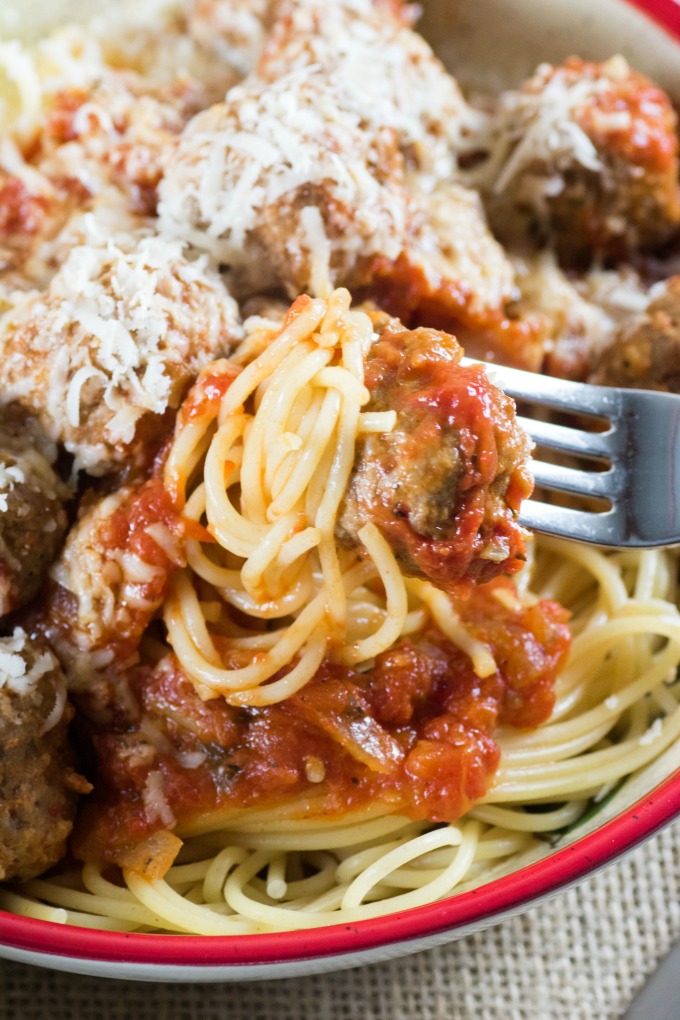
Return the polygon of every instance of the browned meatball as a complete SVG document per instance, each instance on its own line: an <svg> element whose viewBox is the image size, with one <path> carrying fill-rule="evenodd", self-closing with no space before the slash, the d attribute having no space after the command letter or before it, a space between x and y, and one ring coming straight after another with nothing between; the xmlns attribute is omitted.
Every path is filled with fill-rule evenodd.
<svg viewBox="0 0 680 1020"><path fill-rule="evenodd" d="M48 442L40 435L36 424L15 406L0 411L0 617L28 603L39 591L48 569L59 552L67 527L67 518L64 506L69 492L51 467Z"/></svg>
<svg viewBox="0 0 680 1020"><path fill-rule="evenodd" d="M29 639L24 631L17 627L12 637L0 639L0 827L0 879L28 879L42 873L62 857L73 825L78 793L88 792L90 785L73 770L67 737L67 726L72 712L66 700L66 681L56 660L45 644Z"/></svg>
<svg viewBox="0 0 680 1020"><path fill-rule="evenodd" d="M184 240L213 255L231 271L230 280L239 296L247 296L275 286L285 288L291 296L324 291L326 273L333 283L355 286L367 282L375 257L397 258L411 229L412 203L404 183L404 168L394 132L388 129L365 130L355 113L342 105L342 94L319 72L306 68L265 86L252 80L229 91L226 101L200 113L189 123L168 162L159 191L160 226L168 236Z"/></svg>
<svg viewBox="0 0 680 1020"><path fill-rule="evenodd" d="M491 157L477 166L473 176L484 191L492 225L503 239L516 240L518 233L536 242L551 242L568 263L588 263L595 254L619 259L637 250L650 250L664 244L680 227L677 120L668 96L642 75L631 69L620 56L601 64L571 58L562 66L541 65L533 77L516 91L504 93L491 123L488 145Z"/></svg>
<svg viewBox="0 0 680 1020"><path fill-rule="evenodd" d="M52 441L61 443L76 457L76 467L100 475L132 463L146 463L151 442L164 437L171 417L203 362L228 351L240 335L239 310L218 276L207 267L204 260L190 261L183 255L181 242L172 242L140 232L109 238L96 232L70 250L46 291L24 294L0 320L0 386L3 400L14 400L35 415Z"/></svg>
<svg viewBox="0 0 680 1020"><path fill-rule="evenodd" d="M446 70L423 37L410 28L416 8L387 0L304 0L279 0L271 6L274 22L256 71L260 79L274 83L288 73L315 66L337 93L340 105L354 113L363 126L373 132L387 128L394 132L409 169L425 173L429 181L447 179L455 165L457 150L476 119L463 97L456 81Z"/></svg>
<svg viewBox="0 0 680 1020"><path fill-rule="evenodd" d="M170 498L159 479L153 478L144 482L123 486L103 498L90 494L85 496L79 515L53 568L43 596L30 613L30 630L43 636L55 650L66 673L70 690L87 689L99 669L121 668L133 660L143 632L163 600L173 568L182 562L181 525Z"/></svg>
<svg viewBox="0 0 680 1020"><path fill-rule="evenodd" d="M592 374L590 381L604 385L652 389L680 393L680 276L675 276L666 282L650 303L645 313L637 317L620 330L613 344L603 352Z"/></svg>
<svg viewBox="0 0 680 1020"><path fill-rule="evenodd" d="M428 325L454 333L471 356L531 370L539 370L543 355L543 337L539 319L532 314L517 316L513 307L518 294L513 266L488 227L482 204L477 193L454 182L441 182L434 188L412 189L418 212L418 228L407 241L398 260L376 259L372 278L364 293L408 326Z"/></svg>
<svg viewBox="0 0 680 1020"><path fill-rule="evenodd" d="M347 546L358 544L357 531L369 521L381 528L406 573L426 579L448 592L463 593L471 584L519 569L524 553L524 532L517 520L521 500L531 494L532 485L528 472L529 440L516 424L513 402L492 384L481 367L460 365L462 349L451 335L428 329L404 330L396 320L389 323L369 353L366 366L366 383L371 393L370 410L396 410L397 422L391 433L368 435L359 444L355 465L338 524L338 539Z"/></svg>

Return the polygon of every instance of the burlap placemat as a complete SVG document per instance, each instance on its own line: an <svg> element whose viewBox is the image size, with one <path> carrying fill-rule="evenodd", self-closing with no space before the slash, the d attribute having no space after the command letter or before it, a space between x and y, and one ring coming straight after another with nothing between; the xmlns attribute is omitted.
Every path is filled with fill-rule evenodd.
<svg viewBox="0 0 680 1020"><path fill-rule="evenodd" d="M400 960L336 974L267 983L154 985L78 977L5 962L0 965L0 1020L276 1020L619 1020L650 972L680 936L680 824L675 824L623 861L586 882L522 916L448 946ZM678 1012L649 1020L676 1020L680 1008Z"/></svg>

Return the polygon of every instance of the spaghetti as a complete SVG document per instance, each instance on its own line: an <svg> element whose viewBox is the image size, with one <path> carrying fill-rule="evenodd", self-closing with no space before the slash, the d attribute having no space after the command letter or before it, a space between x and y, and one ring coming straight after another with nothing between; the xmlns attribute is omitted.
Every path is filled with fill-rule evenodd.
<svg viewBox="0 0 680 1020"><path fill-rule="evenodd" d="M560 597L572 610L573 647L569 663L558 681L556 706L550 719L532 733L501 732L502 762L489 793L458 824L437 826L377 812L325 823L295 816L289 809L256 813L185 838L177 860L162 879L148 879L127 868L124 885L111 881L97 864L91 864L2 893L2 906L34 917L113 930L157 930L220 934L252 933L348 922L426 903L457 890L470 889L530 857L542 840L577 823L594 797L597 803L624 778L653 760L680 737L680 691L676 676L680 660L680 615L676 607L677 556L668 550L606 554L555 540L540 539L523 583L539 596Z"/></svg>
<svg viewBox="0 0 680 1020"><path fill-rule="evenodd" d="M363 664L391 646L407 627L408 605L406 585L388 544L374 525L368 524L359 533L369 559L337 551L335 536L336 517L353 467L356 433L390 431L396 412L361 413L370 398L363 381L363 359L374 336L370 320L364 313L350 310L350 293L336 290L328 301L301 299L292 310L282 331L266 350L234 378L226 368L228 388L221 401L181 425L166 466L166 487L184 504L184 517L199 523L204 518L222 556L221 563L195 540L187 542L188 570L176 576L164 615L170 642L188 676L205 691L226 695L231 704L266 705L289 698L314 676L332 643L344 642L342 661L349 665ZM211 585L213 607L223 602L248 616L285 625L256 634L234 629L227 614L217 611L214 623L238 664L226 670L206 624L193 578ZM380 580L386 592L384 611L373 603L366 584ZM203 480L187 495L188 476L204 456ZM296 660L296 664L273 683L270 678ZM238 361L248 361L248 346L240 348ZM249 399L254 401L254 415L242 410ZM230 556L240 563L238 570L228 565ZM237 488L240 507L229 496ZM216 367L209 367L208 380L215 375Z"/></svg>
<svg viewBox="0 0 680 1020"><path fill-rule="evenodd" d="M457 341L430 328L407 329L342 287L356 286L409 318L407 325L458 323L481 348L533 366L544 352L539 319L516 314L516 270L487 229L480 200L460 184L466 163L489 157L468 136L487 123L488 110L473 110L395 5L348 2L343 47L328 34L323 5L282 2L248 12L248 32L219 17L220 37L210 30L211 4L190 5L151 34L148 61L138 46L132 66L125 66L125 48L75 29L29 50L14 42L0 44L0 200L2 373L11 336L42 373L41 331L51 334L57 367L86 348L109 355L117 413L135 435L135 460L83 457L97 434L92 373L80 368L76 403L48 387L54 418L75 417L75 464L106 479L91 483L41 601L28 609L32 630L51 640L69 681L81 731L99 763L93 796L81 808L68 860L35 878L0 889L0 907L31 917L107 930L234 935L347 923L421 905L513 870L573 827L680 738L680 622L675 551L610 553L542 538L525 542L516 514L528 490L527 447L511 406L478 369L461 370ZM210 341L179 349L175 361L197 380L171 424L178 401L161 401L169 338L179 322L194 340L200 332L194 291L206 299ZM161 322L144 366L150 415L139 429L126 380L138 383L139 330L120 327L124 300L142 321ZM281 322L253 316L241 331L237 302L272 286L299 295ZM383 38L413 86L405 94L379 64L371 68L368 102L351 72ZM660 193L670 226L675 226L677 162L672 112L664 106L658 137L668 169ZM562 125L570 158L572 103L541 111L557 91L536 89L536 145L544 123ZM179 284L171 287L149 254L166 248L175 244ZM527 185L522 144L505 157L504 184ZM43 400L22 383L12 394L37 416ZM34 318L52 293L57 327ZM206 113L206 106L246 70L247 80ZM607 138L599 140L591 170L607 165ZM82 300L97 297L96 326L82 316ZM552 199L563 152L546 166ZM48 714L49 727L63 721L66 694ZM439 113L426 81L443 81ZM25 309L26 331L9 334L19 309ZM178 52L186 53L191 75L174 72Z"/></svg>
<svg viewBox="0 0 680 1020"><path fill-rule="evenodd" d="M371 397L364 380L364 359L380 348L367 313L350 309L350 292L336 289L327 300L298 298L278 333L255 331L231 361L207 366L184 407L165 469L165 484L188 521L205 528L208 544L190 538L186 547L187 569L176 575L164 614L169 640L187 676L205 696L221 694L233 705L263 706L289 699L314 676L325 659L362 670L403 636L423 628L426 610L419 605L438 600L432 586L404 578L399 561L403 543L398 539L395 552L390 537L406 517L427 517L432 504L440 515L454 519L449 541L433 545L436 575L458 583L457 568L446 575L445 562L457 563L459 546L466 551L472 519L475 575L479 578L514 569L512 541L523 541L506 503L523 469L524 439L513 447L505 421L492 413L494 394L485 382L477 400L477 370L458 369L456 343L440 334L424 335L429 353L385 340L392 361L429 365L430 391L417 385L417 421L404 395L388 390L397 408L364 410ZM436 430L451 429L457 447L467 443L459 418L473 435L496 429L499 449L476 441L466 460L459 453L446 474L464 474L457 492L447 477L443 494L438 485L408 494L394 475L416 471L407 430L421 437L418 457L440 456L444 443ZM363 511L341 513L353 474L367 460L371 491L380 484L376 476L389 474L389 491L399 490L400 517L386 520L380 493L370 492L379 508L378 527ZM491 656L456 624L449 600L443 596L443 630L454 644L472 652L485 676L496 668ZM391 435L399 420L399 440L386 451L359 451L358 443L370 435ZM340 518L350 518L359 548L339 548ZM450 382L459 372L464 395L438 389L441 374ZM233 610L268 627L255 632L235 623ZM390 364L371 373L385 389ZM227 667L215 642L226 643L231 664ZM481 540L488 515L492 543ZM428 401L447 406L442 416L430 408ZM405 390L410 378L404 369L399 379ZM495 486L502 492L500 512L496 507ZM472 425L469 407L483 416ZM200 599L210 605L208 622Z"/></svg>

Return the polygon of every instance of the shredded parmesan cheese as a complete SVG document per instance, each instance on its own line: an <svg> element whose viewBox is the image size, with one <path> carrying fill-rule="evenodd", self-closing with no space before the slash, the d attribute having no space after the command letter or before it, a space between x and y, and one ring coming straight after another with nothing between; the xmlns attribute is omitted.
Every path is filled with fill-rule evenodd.
<svg viewBox="0 0 680 1020"><path fill-rule="evenodd" d="M338 105L341 99L325 77L306 67L268 86L252 83L232 89L225 102L199 114L188 126L161 182L159 212L161 227L170 237L186 237L249 280L251 289L261 290L276 281L287 283L295 294L310 287L313 265L324 265L329 251L334 281L351 275L357 264L370 255L397 258L410 223L410 202L403 184L401 164L390 133L365 132L357 114ZM304 211L310 205L317 206L323 226L314 223ZM315 249L310 260L310 243Z"/></svg>
<svg viewBox="0 0 680 1020"><path fill-rule="evenodd" d="M0 373L4 400L19 400L39 417L48 434L76 455L77 464L97 474L125 455L135 438L138 421L146 414L160 414L179 402L183 389L204 359L224 353L240 332L237 307L218 278L208 268L204 258L190 263L182 254L182 244L144 235L125 235L117 241L100 239L95 222L89 221L89 243L74 246L44 296L28 294L0 320Z"/></svg>
<svg viewBox="0 0 680 1020"><path fill-rule="evenodd" d="M277 7L277 19L258 68L258 75L273 83L287 73L305 67L319 67L337 96L339 106L355 113L363 125L375 131L387 128L395 132L401 148L422 174L433 180L448 179L455 165L456 156L470 130L477 124L478 116L465 102L455 80L446 71L423 38L404 24L403 17L370 0L340 0L331 4L321 0L283 0Z"/></svg>
<svg viewBox="0 0 680 1020"><path fill-rule="evenodd" d="M148 774L143 795L144 805L148 816L153 820L157 818L168 828L172 828L177 822L164 793L163 786L163 774L157 770L153 770Z"/></svg>
<svg viewBox="0 0 680 1020"><path fill-rule="evenodd" d="M265 34L265 24L270 0L192 0L188 5L188 27L191 37L209 52L215 55L221 63L233 68L243 76L254 71L264 44Z"/></svg>
<svg viewBox="0 0 680 1020"><path fill-rule="evenodd" d="M642 746L649 745L662 736L663 730L663 726L661 718L656 718L652 724L639 738L638 743Z"/></svg>
<svg viewBox="0 0 680 1020"><path fill-rule="evenodd" d="M496 196L518 189L522 202L542 213L548 200L560 194L564 188L564 172L576 164L595 173L602 173L605 169L597 149L581 123L582 112L595 100L612 89L612 79L621 73L621 66L614 60L607 63L600 75L582 74L547 64L540 65L534 76L519 89L502 93L495 111L477 133L473 147L487 152L488 156L464 176L468 183Z"/></svg>
<svg viewBox="0 0 680 1020"><path fill-rule="evenodd" d="M0 690L6 689L17 695L26 696L33 692L38 682L44 675L57 667L56 658L49 652L44 652L38 655L29 667L26 655L28 636L22 628L16 626L11 637L0 640Z"/></svg>

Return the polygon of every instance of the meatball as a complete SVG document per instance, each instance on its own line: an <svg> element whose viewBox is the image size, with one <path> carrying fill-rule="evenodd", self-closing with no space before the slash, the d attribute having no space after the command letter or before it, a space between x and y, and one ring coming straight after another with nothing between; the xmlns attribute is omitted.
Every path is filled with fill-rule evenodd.
<svg viewBox="0 0 680 1020"><path fill-rule="evenodd" d="M291 295L324 290L329 269L332 282L355 286L364 281L372 260L379 254L389 259L397 258L409 227L412 207L403 183L403 165L392 130L364 131L355 114L339 106L341 96L314 69L290 74L267 86L254 82L231 90L225 102L201 113L190 122L169 162L160 187L159 217L162 229L171 236L187 239L229 267L235 289L243 296L275 286L284 287Z"/></svg>
<svg viewBox="0 0 680 1020"><path fill-rule="evenodd" d="M72 248L84 242L87 234L112 235L150 228L152 222L146 214L155 207L155 184L159 171L160 151L150 154L152 146L147 136L145 150L126 141L116 148L113 130L108 132L94 114L106 121L103 110L93 101L88 102L84 91L59 94L51 114L52 124L32 146L30 160L6 138L0 150L0 312L15 302L6 298L14 291L46 288Z"/></svg>
<svg viewBox="0 0 680 1020"><path fill-rule="evenodd" d="M543 338L539 322L531 313L518 317L512 309L518 294L513 267L503 249L490 232L479 197L475 192L453 182L441 182L431 190L417 189L414 195L418 211L418 228L396 261L376 260L371 281L364 294L407 324L435 326L455 333L471 356L533 370L540 368L543 355Z"/></svg>
<svg viewBox="0 0 680 1020"><path fill-rule="evenodd" d="M542 252L532 256L515 259L516 279L521 296L516 306L521 316L532 315L540 319L542 326L542 365L537 366L547 373L561 378L584 381L596 356L612 339L616 330L615 318L609 311L596 302L588 287L588 280L571 278L561 270L552 253Z"/></svg>
<svg viewBox="0 0 680 1020"><path fill-rule="evenodd" d="M156 11L152 22L121 24L120 12L112 6L97 17L95 25L106 64L142 75L147 90L157 97L173 104L183 114L191 115L208 106L223 99L229 88L238 83L254 64L259 48L254 49L254 40L262 31L256 11L258 0L186 0L181 4L167 6Z"/></svg>
<svg viewBox="0 0 680 1020"><path fill-rule="evenodd" d="M634 318L619 331L613 343L603 351L589 381L604 385L651 389L680 393L680 276L675 276L652 290L653 297L644 313Z"/></svg>
<svg viewBox="0 0 680 1020"><path fill-rule="evenodd" d="M63 551L54 565L45 594L25 622L32 632L44 637L57 653L73 690L87 689L100 669L122 668L134 660L141 636L163 600L172 570L183 561L181 539L182 527L170 498L159 479L123 486L107 497L85 497L78 520L69 532Z"/></svg>
<svg viewBox="0 0 680 1020"><path fill-rule="evenodd" d="M39 50L21 52L21 60L33 65L35 93L27 113L8 123L0 150L0 260L22 270L27 258L37 255L42 241L52 239L75 211L89 208L104 193L113 189L130 213L155 213L156 190L165 150L196 108L196 89L176 68L173 79L158 87L131 71L107 67L93 39L82 39L76 31L63 31L50 40L49 56ZM71 70L67 78L58 71L60 58Z"/></svg>
<svg viewBox="0 0 680 1020"><path fill-rule="evenodd" d="M71 190L80 192L81 203L112 185L125 194L132 209L154 214L156 205L156 190L161 174L166 149L183 128L188 118L183 109L185 98L181 89L172 90L168 85L165 95L157 96L152 94L147 83L131 72L116 72L107 68L93 87L65 90L53 97L38 147L31 161L47 180L70 182Z"/></svg>
<svg viewBox="0 0 680 1020"><path fill-rule="evenodd" d="M67 726L72 712L66 700L66 682L56 659L45 644L28 638L24 631L17 627L11 637L0 639L0 820L0 879L31 879L59 861L66 849L66 841L73 827L78 794L88 792L91 786L74 771L67 735Z"/></svg>
<svg viewBox="0 0 680 1020"><path fill-rule="evenodd" d="M462 594L473 584L519 569L523 558L525 533L517 521L521 500L531 494L532 485L528 472L530 442L515 421L514 403L490 383L481 366L461 366L462 349L452 336L429 329L403 330L397 321L377 323L382 332L367 356L365 379L371 395L369 410L397 410L396 426L389 433L364 436L359 442L353 471L338 521L337 538L346 547L358 544L357 531L370 521L378 526L391 545L405 573L428 580L445 591Z"/></svg>
<svg viewBox="0 0 680 1020"><path fill-rule="evenodd" d="M435 270L442 281L448 281L459 289L470 321L479 321L500 313L516 294L514 270L504 251L489 231L479 197L476 193L456 184L445 183L420 197L420 204L426 213L426 224L419 237L418 252L430 271Z"/></svg>
<svg viewBox="0 0 680 1020"><path fill-rule="evenodd" d="M0 159L0 286L5 294L9 290L6 279L10 278L11 286L21 286L25 289L35 282L32 263L44 245L56 236L83 201L83 194L79 188L71 188L68 181L53 182L25 162L18 151L13 148L9 140L5 140L5 158L9 152L12 158ZM4 310L0 299L0 312Z"/></svg>
<svg viewBox="0 0 680 1020"><path fill-rule="evenodd" d="M561 66L541 65L533 77L517 91L504 93L492 118L486 145L491 157L477 166L472 176L484 191L492 225L501 238L512 241L518 233L534 243L551 242L568 264L588 264L594 255L616 259L662 246L680 227L680 201L676 117L667 95L618 57L598 65L573 58Z"/></svg>
<svg viewBox="0 0 680 1020"><path fill-rule="evenodd" d="M34 422L15 407L5 409L0 415L0 617L25 605L38 593L46 576L47 570L58 554L67 528L67 518L64 505L69 493L51 466L54 454Z"/></svg>
<svg viewBox="0 0 680 1020"><path fill-rule="evenodd" d="M95 233L89 243L74 247L44 293L28 294L0 319L0 389L4 401L15 401L35 415L50 438L75 455L76 466L99 476L125 463L146 462L151 444L164 434L171 414L203 362L228 351L240 334L237 307L219 278L208 270L203 261L189 262L182 254L182 244L145 236L126 236L115 242Z"/></svg>
<svg viewBox="0 0 680 1020"><path fill-rule="evenodd" d="M464 100L456 82L434 55L426 41L408 26L413 8L372 0L343 0L330 4L322 0L280 0L275 6L276 19L257 69L258 77L273 83L292 71L311 66L318 67L338 96L343 107L355 113L362 125L374 133L387 127L396 133L400 149L410 169L427 174L429 179L445 179L451 174L461 142L476 121L476 116Z"/></svg>

